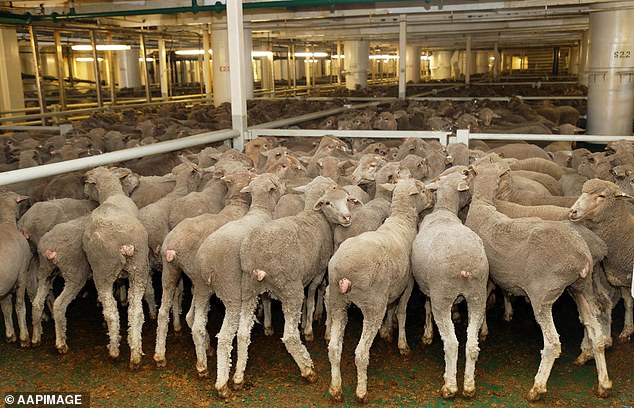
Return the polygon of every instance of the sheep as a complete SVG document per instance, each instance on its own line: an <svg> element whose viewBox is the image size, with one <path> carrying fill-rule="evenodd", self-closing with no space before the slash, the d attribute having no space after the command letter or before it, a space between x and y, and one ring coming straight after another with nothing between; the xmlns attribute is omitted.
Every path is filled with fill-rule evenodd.
<svg viewBox="0 0 634 408"><path fill-rule="evenodd" d="M200 192L194 191L173 200L171 204L168 217L170 230L175 228L181 222L185 219L194 217L208 213L217 213L221 211L225 204L224 200L226 192L226 184L218 178L222 177L222 172L218 171L204 186Z"/></svg>
<svg viewBox="0 0 634 408"><path fill-rule="evenodd" d="M536 181L543 185L547 189L549 194L558 196L562 196L562 190L559 181L547 174L543 173L524 170L512 170L511 174L513 177L518 176L530 179L531 180Z"/></svg>
<svg viewBox="0 0 634 408"><path fill-rule="evenodd" d="M192 282L192 289L193 297L191 306L186 318L188 325L192 327L194 318L201 301L202 309L198 313L207 312L209 294L205 284L195 266L195 255L200 245L209 235L228 222L241 218L246 214L249 208L249 196L241 191L249 182L253 174L248 172L224 175L221 181L228 186L227 195L227 205L217 214L208 213L185 219L167 234L161 248L161 253L163 269L162 274L162 295L157 324L157 333L154 359L159 367L164 367L166 363L165 354L165 344L169 314L177 285L184 272ZM203 342L205 348L211 352L208 336L202 335L193 330L192 334L196 347L198 362L204 358L199 355L199 339ZM202 376L206 376L206 361L205 370L198 373Z"/></svg>
<svg viewBox="0 0 634 408"><path fill-rule="evenodd" d="M517 160L511 160L510 165L511 170L523 170L547 174L554 178L558 180L562 177L563 171L560 166L555 163L551 160L537 157L528 158Z"/></svg>
<svg viewBox="0 0 634 408"><path fill-rule="evenodd" d="M501 156L507 158L525 159L534 158L540 158L544 159L549 160L550 158L546 152L541 148L537 146L532 144L522 143L511 143L492 149L491 152L497 153Z"/></svg>
<svg viewBox="0 0 634 408"><path fill-rule="evenodd" d="M616 183L626 194L634 196L634 165L621 165L613 167L612 171L613 175Z"/></svg>
<svg viewBox="0 0 634 408"><path fill-rule="evenodd" d="M458 342L452 320L451 311L454 302L460 295L467 301L469 312L469 321L467 331L466 362L463 394L469 398L475 396L475 366L478 356L478 332L483 323L486 312L487 286L489 267L482 240L471 230L463 225L457 215L460 208L467 204L464 195L459 193L469 189L466 177L460 173L453 173L425 186L431 190L436 190L436 201L433 212L427 215L420 224L419 231L412 245L411 267L414 278L423 292L431 298L431 309L445 346L445 383L441 390L442 398L453 398L458 389L456 381L458 350Z"/></svg>
<svg viewBox="0 0 634 408"><path fill-rule="evenodd" d="M241 243L255 228L272 221L272 213L276 202L284 191L284 185L276 175L264 174L256 177L247 187L242 189L243 193L249 193L252 199L249 211L244 217L226 224L207 237L200 246L196 254L195 267L200 274L204 282L211 288L224 304L225 308L225 314L222 326L218 334L217 359L217 376L215 388L221 398L229 398L230 390L227 384L231 365L230 358L233 340L238 329L241 307L241 292L240 288L242 277L239 254ZM199 373L206 371L206 361L198 361L197 365ZM270 317L265 325L265 331L267 335L271 335ZM195 314L193 327L204 326L203 322L196 321L199 315ZM206 321L206 313L200 316Z"/></svg>
<svg viewBox="0 0 634 408"><path fill-rule="evenodd" d="M120 179L126 177L132 172L128 169L99 167L86 172L86 196L97 198L100 204L91 214L82 237L82 244L93 273L93 280L98 293L98 297L103 307L103 312L108 328L110 341L108 347L110 357L116 359L119 355L120 336L119 331L119 315L113 293L113 283L126 272L130 283L128 306L128 343L131 349L130 368L134 369L139 367L143 353L141 333L143 322L142 296L145 292L149 276L148 246L147 233L137 217L138 209L134 201L125 194Z"/></svg>
<svg viewBox="0 0 634 408"><path fill-rule="evenodd" d="M233 383L239 387L243 384L251 330L254 322L253 312L259 294L269 291L281 301L285 320L284 334L282 340L298 366L302 377L311 383L317 380L310 355L301 341L298 325L304 299L304 287L308 285L307 316L304 334L307 341L313 341L312 325L315 297L315 292L324 276L328 262L333 250L332 224L350 225L351 217L347 204L349 196L346 191L340 188L330 179L319 176L305 187L305 210L295 216L278 219L255 228L243 241L240 250L240 258L242 273L242 302L238 338L238 359Z"/></svg>
<svg viewBox="0 0 634 408"><path fill-rule="evenodd" d="M503 200L496 200L495 202L496 210L510 218L537 217L544 220L561 221L568 219L569 208L549 205L526 206Z"/></svg>
<svg viewBox="0 0 634 408"><path fill-rule="evenodd" d="M401 159L399 163L401 168L405 168L409 170L411 177L420 180L422 180L428 177L430 173L430 169L426 159L419 156L412 154L408 154L405 158Z"/></svg>
<svg viewBox="0 0 634 408"><path fill-rule="evenodd" d="M511 219L495 210L494 201L501 181L509 174L509 168L499 163L485 163L468 169L476 176L473 181L474 193L465 225L478 234L483 241L490 268L490 277L501 289L514 295L527 295L544 338L541 363L533 385L526 398L530 401L537 401L546 391L546 384L555 359L560 355L561 346L552 316L552 306L566 288L570 290L582 316L582 320L590 335L598 373L598 395L605 396L612 385L609 379L605 362L603 334L598 320L599 310L590 293L579 290L573 285L577 280L587 278L592 269L593 261L587 245L580 235L562 222L528 218Z"/></svg>
<svg viewBox="0 0 634 408"><path fill-rule="evenodd" d="M625 321L623 329L619 336L619 341L628 342L634 330L634 320L633 315L634 301L628 292L628 288L632 285L632 276L630 272L630 266L634 261L634 216L631 212L631 204L626 200L634 200L634 197L625 194L618 186L611 182L598 179L592 179L584 183L582 194L570 209L569 219L573 221L580 222L604 240L608 247L608 252L604 265L606 276L609 283L620 289L625 308Z"/></svg>
<svg viewBox="0 0 634 408"><path fill-rule="evenodd" d="M17 228L18 204L28 198L9 191L1 191L0 196L0 244L5 260L0 267L0 305L4 319L6 337L8 342L15 342L16 338L13 323L13 298L12 294L15 290L16 296L15 308L18 319L19 335L21 347L29 347L29 336L26 319L26 310L25 297L27 282L27 271L32 255L27 241Z"/></svg>
<svg viewBox="0 0 634 408"><path fill-rule="evenodd" d="M138 178L138 185L130 195L130 198L134 201L138 208L142 208L151 203L156 201L166 195L171 191L172 191L175 185L175 177L171 174L167 174L163 176L143 176Z"/></svg>
<svg viewBox="0 0 634 408"><path fill-rule="evenodd" d="M31 342L35 346L41 343L42 326L41 324L43 308L46 296L51 287L55 269L57 269L64 280L64 289L54 302L53 309L55 323L56 341L56 348L60 354L68 353L68 346L66 342L66 318L65 313L68 306L80 292L91 274L90 266L83 250L82 239L85 228L90 218L89 214L67 222L58 224L45 234L39 242L38 247L39 262L37 295L33 301L32 315L33 325L33 333Z"/></svg>
<svg viewBox="0 0 634 408"><path fill-rule="evenodd" d="M405 336L405 325L406 307L414 285L414 280L410 271L410 258L412 243L415 237L419 212L433 205L433 194L427 190L422 182L414 179L405 179L395 184L383 185L387 188L394 190L390 217L375 231L369 231L347 240L341 245L328 264L329 292L329 312L332 316L331 337L328 348L332 375L329 392L337 402L342 400L340 365L343 336L347 319L347 308L350 303L357 305L364 314L364 323L361 338L355 352L358 379L356 394L358 400L364 402L367 397L367 371L370 347L386 312L395 307L399 327L398 346L401 353L405 355L410 352Z"/></svg>
<svg viewBox="0 0 634 408"><path fill-rule="evenodd" d="M452 160L453 165L469 165L469 148L463 143L450 143L447 147L447 153L452 157L453 161Z"/></svg>

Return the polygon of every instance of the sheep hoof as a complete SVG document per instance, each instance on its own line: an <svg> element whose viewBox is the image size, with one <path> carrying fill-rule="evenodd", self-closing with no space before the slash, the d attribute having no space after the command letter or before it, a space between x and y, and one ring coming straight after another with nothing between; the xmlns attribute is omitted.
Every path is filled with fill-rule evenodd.
<svg viewBox="0 0 634 408"><path fill-rule="evenodd" d="M479 338L479 342L485 342L488 334L484 334L480 333L478 337Z"/></svg>
<svg viewBox="0 0 634 408"><path fill-rule="evenodd" d="M154 359L156 363L157 368L162 368L166 367L166 359L164 356L160 356L155 354L154 357Z"/></svg>
<svg viewBox="0 0 634 408"><path fill-rule="evenodd" d="M470 399L474 398L476 393L476 391L475 387L471 387L473 388L465 388L462 393L464 398Z"/></svg>
<svg viewBox="0 0 634 408"><path fill-rule="evenodd" d="M209 346L206 349L206 353L207 357L212 357L214 355L214 351L213 347Z"/></svg>
<svg viewBox="0 0 634 408"><path fill-rule="evenodd" d="M223 386L217 389L218 394L219 398L226 400L228 400L231 396L232 393L230 388L229 388L227 384L224 384Z"/></svg>
<svg viewBox="0 0 634 408"><path fill-rule="evenodd" d="M182 328L182 326L180 320L181 319L175 319L173 323L173 328L176 333L177 333L181 332Z"/></svg>
<svg viewBox="0 0 634 408"><path fill-rule="evenodd" d="M367 400L367 393L361 396L357 395L356 396L356 401L360 404L365 404Z"/></svg>
<svg viewBox="0 0 634 408"><path fill-rule="evenodd" d="M589 361L593 359L593 355L588 353L582 352L576 359L574 362L575 365L581 366L585 364Z"/></svg>
<svg viewBox="0 0 634 408"><path fill-rule="evenodd" d="M20 347L23 348L29 348L30 346L30 340L28 339L24 339L26 340L21 339L20 342Z"/></svg>
<svg viewBox="0 0 634 408"><path fill-rule="evenodd" d="M238 391L243 389L244 385L244 381L240 382L236 382L234 379L233 386L233 390Z"/></svg>
<svg viewBox="0 0 634 408"><path fill-rule="evenodd" d="M427 336L423 336L422 339L423 344L427 345L431 345L433 341L433 337L432 336L428 337Z"/></svg>
<svg viewBox="0 0 634 408"><path fill-rule="evenodd" d="M506 322L511 322L513 317L513 315L511 314L504 314L503 316L503 320Z"/></svg>
<svg viewBox="0 0 634 408"><path fill-rule="evenodd" d="M62 344L64 345L57 347L57 350L59 354L64 354L68 353L69 349L69 348L66 344Z"/></svg>
<svg viewBox="0 0 634 408"><path fill-rule="evenodd" d="M606 388L600 385L599 385L597 389L597 396L600 398L606 398L610 395L609 394L608 392L609 388ZM610 383L610 387L611 389L611 385Z"/></svg>
<svg viewBox="0 0 634 408"><path fill-rule="evenodd" d="M32 340L31 345L31 347L37 347L41 346L41 340Z"/></svg>
<svg viewBox="0 0 634 408"><path fill-rule="evenodd" d="M409 356L411 352L410 347L406 345L405 347L401 348L399 348L399 351L402 356Z"/></svg>
<svg viewBox="0 0 634 408"><path fill-rule="evenodd" d="M619 342L623 344L623 343L627 343L630 341L631 335L632 334L622 333L619 336Z"/></svg>
<svg viewBox="0 0 634 408"><path fill-rule="evenodd" d="M9 343L13 343L17 341L17 338L15 334L12 335L7 337L6 340Z"/></svg>
<svg viewBox="0 0 634 408"><path fill-rule="evenodd" d="M343 394L341 389L335 390L334 391L331 387L329 390L329 392L331 396L335 402L343 402Z"/></svg>
<svg viewBox="0 0 634 408"><path fill-rule="evenodd" d="M543 393L536 390L534 386L529 392L527 396L526 395L526 400L530 402L535 402L540 400Z"/></svg>
<svg viewBox="0 0 634 408"><path fill-rule="evenodd" d="M110 359L114 360L118 359L120 353L118 349L119 348L109 347L109 355Z"/></svg>
<svg viewBox="0 0 634 408"><path fill-rule="evenodd" d="M442 398L447 399L452 399L455 397L457 390L451 390L448 386L444 385L443 386L440 391Z"/></svg>
<svg viewBox="0 0 634 408"><path fill-rule="evenodd" d="M314 340L314 336L312 332L310 333L305 333L304 336L306 342L312 342Z"/></svg>
<svg viewBox="0 0 634 408"><path fill-rule="evenodd" d="M267 336L272 336L274 333L274 329L271 327L265 327L264 330L264 334Z"/></svg>
<svg viewBox="0 0 634 408"><path fill-rule="evenodd" d="M313 369L309 369L311 370L305 375L302 374L302 376L307 382L312 384L313 383L317 382L318 378L319 378L315 371Z"/></svg>
<svg viewBox="0 0 634 408"><path fill-rule="evenodd" d="M203 369L198 369L198 374L199 378L205 378L209 377L209 373L207 368L206 367Z"/></svg>

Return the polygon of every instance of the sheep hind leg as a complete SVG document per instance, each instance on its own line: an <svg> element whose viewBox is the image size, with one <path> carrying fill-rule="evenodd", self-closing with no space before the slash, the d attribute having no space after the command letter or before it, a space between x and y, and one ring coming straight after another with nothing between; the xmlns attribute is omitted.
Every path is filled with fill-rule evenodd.
<svg viewBox="0 0 634 408"><path fill-rule="evenodd" d="M182 329L181 319L180 316L182 312L182 304L184 289L184 284L181 278L174 292L172 301L172 305L173 327L175 332L179 333Z"/></svg>
<svg viewBox="0 0 634 408"><path fill-rule="evenodd" d="M465 352L466 356L465 373L464 377L463 394L466 398L473 398L476 392L475 383L475 368L478 358L480 350L478 346L478 333L485 322L486 306L486 302L483 297L467 298L468 310L468 320L466 350Z"/></svg>
<svg viewBox="0 0 634 408"><path fill-rule="evenodd" d="M317 289L317 295L314 316L314 320L318 322L323 322L325 303L324 305L325 300L324 298L327 285L326 280L323 278Z"/></svg>
<svg viewBox="0 0 634 408"><path fill-rule="evenodd" d="M599 309L593 299L586 296L582 293L571 289L571 292L579 310L580 316L591 345L595 361L598 378L598 383L597 393L599 397L607 397L608 390L612 388L612 383L609 378L605 356L605 337L598 319L600 313Z"/></svg>
<svg viewBox="0 0 634 408"><path fill-rule="evenodd" d="M77 281L67 280L65 283L64 289L54 302L53 309L56 339L56 348L60 354L64 354L68 352L68 346L66 342L67 320L65 314L68 306L76 297L82 289L86 282L88 277L88 271L81 271L81 277Z"/></svg>
<svg viewBox="0 0 634 408"><path fill-rule="evenodd" d="M432 344L433 340L433 323L432 318L433 318L431 302L430 298L426 296L425 305L425 318L424 333L422 339L423 344L428 345Z"/></svg>
<svg viewBox="0 0 634 408"><path fill-rule="evenodd" d="M148 277L148 281L146 287L143 298L148 306L148 315L151 320L157 320L157 308L154 289L152 281L152 274L150 273Z"/></svg>
<svg viewBox="0 0 634 408"><path fill-rule="evenodd" d="M262 294L262 300L264 320L264 332L266 336L271 336L274 334L274 330L272 324L271 300L271 295L267 292Z"/></svg>
<svg viewBox="0 0 634 408"><path fill-rule="evenodd" d="M457 370L458 348L459 344L455 332L455 328L453 323L451 310L453 302L440 302L432 300L432 307L434 319L443 343L445 362L444 384L440 391L443 398L447 399L454 398L458 390L457 381Z"/></svg>
<svg viewBox="0 0 634 408"><path fill-rule="evenodd" d="M112 292L112 282L100 282L95 279L95 285L98 292L98 299L102 306L102 310L108 331L109 339L108 351L111 358L115 359L119 357L120 352L119 348L121 339L120 332L120 327L119 314L116 302Z"/></svg>
<svg viewBox="0 0 634 408"><path fill-rule="evenodd" d="M220 398L226 399L230 397L231 391L228 386L229 376L231 365L231 353L233 340L237 332L240 319L240 302L233 302L231 303L225 303L225 314L221 328L217 336L218 341L217 346L217 376L215 386Z"/></svg>
<svg viewBox="0 0 634 408"><path fill-rule="evenodd" d="M318 288L322 281L323 277L321 279L317 278L312 281L309 286L306 301L306 312L305 319L302 326L303 326L304 336L305 340L310 342L314 340L313 327L313 320L315 308L316 293Z"/></svg>
<svg viewBox="0 0 634 408"><path fill-rule="evenodd" d="M16 299L15 306L18 323L20 343L21 348L25 348L30 346L30 338L27 324L26 315L26 304L25 300L26 294L26 282L22 281L16 290Z"/></svg>
<svg viewBox="0 0 634 408"><path fill-rule="evenodd" d="M398 345L399 351L401 355L406 356L410 354L410 349L407 342L405 329L406 319L407 305L411 295L414 285L414 281L413 277L411 277L407 287L403 294L400 297L396 311L396 316L398 324Z"/></svg>
<svg viewBox="0 0 634 408"><path fill-rule="evenodd" d="M507 322L511 321L513 317L513 308L511 300L511 295L508 293L503 291L504 309L503 320Z"/></svg>
<svg viewBox="0 0 634 408"><path fill-rule="evenodd" d="M251 332L255 319L254 312L257 305L257 294L249 294L248 298L243 298L241 308L237 338L238 351L236 369L233 379L236 390L242 388L244 381L244 375L248 358L248 349L250 342Z"/></svg>
<svg viewBox="0 0 634 408"><path fill-rule="evenodd" d="M543 337L544 347L540 364L538 371L535 377L535 381L533 386L526 397L529 402L534 402L540 399L542 394L547 393L547 382L551 372L554 361L561 355L561 344L559 340L559 336L553 321L551 304L541 305L541 312L534 310L539 306L532 303L536 319L542 331Z"/></svg>
<svg viewBox="0 0 634 408"><path fill-rule="evenodd" d="M348 319L347 309L344 303L335 305L331 305L329 312L331 323L331 335L328 347L328 354L331 367L331 382L329 388L329 392L335 401L342 402L343 398L341 372L341 358L345 329Z"/></svg>
<svg viewBox="0 0 634 408"><path fill-rule="evenodd" d="M162 293L161 304L157 318L157 329L155 351L153 358L158 367L166 367L166 340L169 322L169 313L173 306L175 288L178 281L182 281L181 276L182 272L177 268L166 262L163 267L162 278Z"/></svg>
<svg viewBox="0 0 634 408"><path fill-rule="evenodd" d="M298 366L300 370L301 376L309 382L314 383L317 379L317 375L314 370L314 364L307 349L301 341L298 325L299 320L301 316L301 298L296 299L292 297L280 298L284 315L285 325L282 340L287 350L291 355ZM291 293L303 293L300 291L291 291Z"/></svg>
<svg viewBox="0 0 634 408"><path fill-rule="evenodd" d="M195 306L194 316L192 328L192 336L195 347L197 362L196 367L199 377L208 377L207 356L207 349L211 347L208 345L209 339L208 333L206 328L208 312L210 305L209 297L210 293L206 285L199 283L193 287L193 297L192 302Z"/></svg>
<svg viewBox="0 0 634 408"><path fill-rule="evenodd" d="M42 324L43 315L46 299L50 286L50 280L43 277L41 277L38 283L36 295L32 301L32 320L33 330L31 342L33 346L38 346L41 344Z"/></svg>
<svg viewBox="0 0 634 408"><path fill-rule="evenodd" d="M379 330L379 337L389 343L392 341L393 333L393 328L394 314L396 310L396 305L392 305L388 307Z"/></svg>
<svg viewBox="0 0 634 408"><path fill-rule="evenodd" d="M619 335L619 341L623 343L630 341L631 336L634 332L634 299L630 293L629 288L621 287L620 289L621 293L624 303L625 314L624 319L624 325L623 329Z"/></svg>
<svg viewBox="0 0 634 408"><path fill-rule="evenodd" d="M132 267L128 268L130 285L129 290L128 319L128 344L131 352L129 365L132 370L136 369L140 366L143 353L142 348L142 327L144 322L143 303L143 297L147 290L146 286L149 281L147 254L145 259L136 259Z"/></svg>
<svg viewBox="0 0 634 408"><path fill-rule="evenodd" d="M0 302L0 306L4 317L5 329L5 333L7 342L12 343L17 340L14 328L13 319L13 297L12 293L8 293Z"/></svg>
<svg viewBox="0 0 634 408"><path fill-rule="evenodd" d="M577 365L583 365L594 358L593 350L592 345L589 338L588 328L584 326L584 336L581 343L581 352L579 356L575 359L574 364Z"/></svg>
<svg viewBox="0 0 634 408"><path fill-rule="evenodd" d="M357 369L357 378L356 397L358 402L363 403L367 400L367 368L369 364L370 354L370 348L379 329L387 307L387 300L385 300L381 306L367 310L362 310L364 316L363 327L360 340L355 351L355 362Z"/></svg>

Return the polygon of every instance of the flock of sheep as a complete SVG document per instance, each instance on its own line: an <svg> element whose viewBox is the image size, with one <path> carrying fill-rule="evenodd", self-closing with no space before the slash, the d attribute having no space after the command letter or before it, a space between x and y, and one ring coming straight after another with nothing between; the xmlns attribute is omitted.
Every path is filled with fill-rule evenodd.
<svg viewBox="0 0 634 408"><path fill-rule="evenodd" d="M526 399L536 402L546 391L547 380L561 347L552 314L553 303L567 290L576 303L585 334L577 364L595 359L600 397L612 387L603 350L611 345L611 311L622 297L625 307L625 323L618 339L628 342L634 330L633 312L634 216L634 142L617 141L598 154L560 142L543 148L518 142L492 148L483 142L442 146L438 142L413 139L379 142L363 139L347 141L327 136L315 143L306 139L257 138L248 142L243 153L223 146L184 155L165 176L142 176L125 167L97 167L82 175L84 199L75 196L34 202L20 218L19 204L28 197L8 190L0 193L0 242L8 260L0 266L0 296L7 340L17 341L13 325L14 294L21 346L40 345L47 304L55 323L56 347L60 353L68 353L65 310L90 278L95 284L109 336L108 354L117 359L121 341L118 303L127 303L130 368L139 367L142 357L143 300L147 303L150 319L158 319L154 359L159 367L166 365L166 338L171 313L174 331L180 331L184 275L191 281L192 301L186 319L194 340L198 374L208 376L207 357L212 345L207 326L211 295L216 295L225 305L225 316L218 336L216 388L220 397L228 398L233 342L238 341L233 389L243 386L251 335L260 299L263 307L265 334L272 335L271 298L281 302L285 322L282 340L307 382L317 378L311 356L302 341L314 341L313 323L325 317L331 373L330 395L339 402L342 398L341 355L348 308L352 303L363 312L363 331L355 352L358 400L366 401L369 350L377 334L389 340L397 329L399 352L410 353L405 331L407 303L416 285L428 297L423 342L432 342L434 321L443 340L446 366L441 396L452 399L458 391L457 372L458 343L452 318L453 305L464 300L469 305L463 395L475 396L475 368L479 352L478 342L487 338L486 303L496 286L505 296L505 320L513 318L510 296L527 296L544 337L540 367ZM426 123L438 116L404 106L403 113L358 115L359 121L386 122L385 129L419 116ZM493 107L445 106L454 121L469 119L479 123L503 118ZM563 116L579 117L568 108L551 107L540 114L534 108L518 106L540 126L564 125ZM162 297L157 309L151 274L161 273ZM32 301L32 336L27 328L26 293ZM51 289L57 275L64 279L63 291L55 298ZM356 120L347 116L328 120L347 124Z"/></svg>

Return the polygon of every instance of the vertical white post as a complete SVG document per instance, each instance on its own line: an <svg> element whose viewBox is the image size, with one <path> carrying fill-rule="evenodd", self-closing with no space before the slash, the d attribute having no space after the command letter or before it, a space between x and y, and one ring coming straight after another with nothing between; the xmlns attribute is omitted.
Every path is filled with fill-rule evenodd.
<svg viewBox="0 0 634 408"><path fill-rule="evenodd" d="M246 98L251 100L253 97L254 81L253 77L252 50L252 33L251 29L244 29L244 35L243 33L244 43L244 49L245 53L244 57L245 69L245 73L244 82Z"/></svg>
<svg viewBox="0 0 634 408"><path fill-rule="evenodd" d="M465 84L468 85L470 84L470 76L472 68L472 63L471 40L471 36L468 36L466 40L465 63Z"/></svg>
<svg viewBox="0 0 634 408"><path fill-rule="evenodd" d="M228 35L228 25L224 21L212 24L212 38L211 40L213 52L213 74L212 79L213 85L213 102L216 107L231 100L231 84L230 53L236 50L229 50Z"/></svg>
<svg viewBox="0 0 634 408"><path fill-rule="evenodd" d="M363 41L344 41L344 52L345 56L344 60L344 64L346 76L346 89L354 90L358 87L362 89L367 87L367 79L369 55L369 42L365 40Z"/></svg>
<svg viewBox="0 0 634 408"><path fill-rule="evenodd" d="M201 33L203 42L203 48L205 51L202 56L202 64L203 78L205 91L205 95L207 100L212 101L212 77L211 56L208 51L211 47L209 27L205 27Z"/></svg>
<svg viewBox="0 0 634 408"><path fill-rule="evenodd" d="M464 143L468 148L469 144L469 136L470 132L469 129L458 129L456 132L456 143Z"/></svg>
<svg viewBox="0 0 634 408"><path fill-rule="evenodd" d="M588 59L589 41L590 37L589 30L585 30L582 35L582 39L580 45L580 55L579 59L580 64L579 69L579 77L578 81L580 85L588 86L588 72L587 74L588 66Z"/></svg>
<svg viewBox="0 0 634 408"><path fill-rule="evenodd" d="M65 82L64 84L64 66L63 51L61 43L60 33L56 30L54 33L55 53L56 59L56 70L58 81L59 103L61 110L66 110ZM112 74L111 83L111 90L114 90L114 78ZM113 102L114 100L114 92L113 94ZM111 71L114 72L113 68Z"/></svg>
<svg viewBox="0 0 634 408"><path fill-rule="evenodd" d="M341 86L341 73L342 69L343 57L341 47L341 41L337 41L337 55L338 57L336 61L337 61L336 71L337 79L337 84Z"/></svg>
<svg viewBox="0 0 634 408"><path fill-rule="evenodd" d="M35 70L35 76L39 107L42 114L46 112L46 100L44 96L43 79L41 63L38 43L36 35L34 31L33 26L29 25L29 33L32 57ZM46 119L42 116L42 124L46 126ZM95 54L95 64L97 63L97 59ZM100 100L99 94L98 92L98 99ZM94 41L93 46L94 48Z"/></svg>
<svg viewBox="0 0 634 408"><path fill-rule="evenodd" d="M0 92L0 111L6 111L24 108L24 92L21 74L19 50L16 29L2 28L0 31L0 82L2 85L2 92Z"/></svg>
<svg viewBox="0 0 634 408"><path fill-rule="evenodd" d="M420 81L421 58L420 53L420 47L407 45L406 50L406 80L415 83L419 83Z"/></svg>
<svg viewBox="0 0 634 408"><path fill-rule="evenodd" d="M500 56L498 45L497 41L494 45L493 56L494 57L493 64L493 73L492 73L494 82L495 81L497 81L499 76Z"/></svg>
<svg viewBox="0 0 634 408"><path fill-rule="evenodd" d="M406 95L406 79L407 81L406 73L407 51L406 53L407 43L407 23L405 15L401 15L400 20L399 29L399 67L398 71L399 89L398 96L399 94L399 99L405 99Z"/></svg>
<svg viewBox="0 0 634 408"><path fill-rule="evenodd" d="M159 58L160 80L161 96L163 100L169 100L169 74L167 66L167 57L166 53L165 40L163 37L158 40L159 52Z"/></svg>
<svg viewBox="0 0 634 408"><path fill-rule="evenodd" d="M118 77L119 89L126 88L138 88L141 84L139 66L139 60L138 62L139 55L137 51L133 49L129 50L120 51L117 59L118 71Z"/></svg>
<svg viewBox="0 0 634 408"><path fill-rule="evenodd" d="M244 38L242 4L242 0L227 1L227 22L229 49L229 58L230 64L232 121L233 129L238 130L240 133L238 137L234 139L234 147L239 150L243 149L245 136L247 125L247 114L246 95L244 83L245 75L245 65Z"/></svg>

